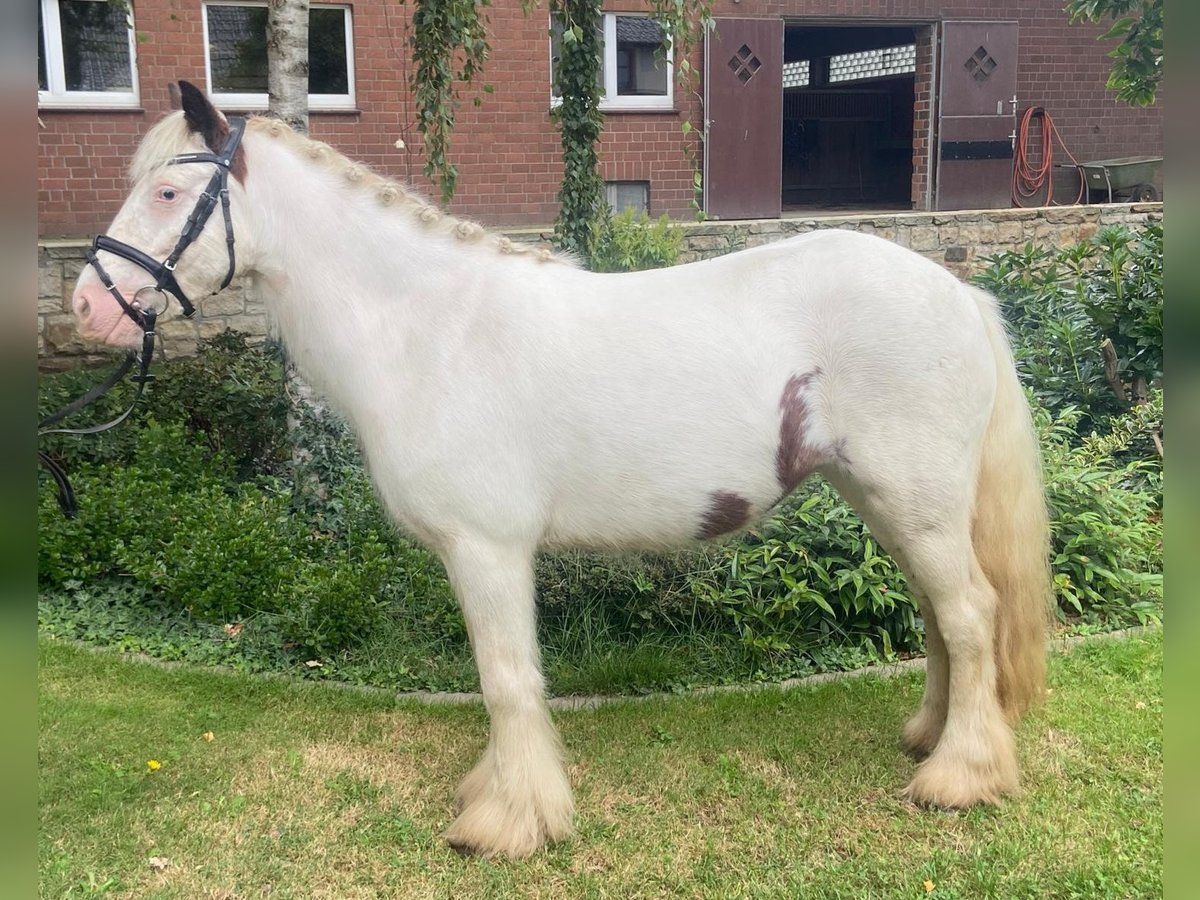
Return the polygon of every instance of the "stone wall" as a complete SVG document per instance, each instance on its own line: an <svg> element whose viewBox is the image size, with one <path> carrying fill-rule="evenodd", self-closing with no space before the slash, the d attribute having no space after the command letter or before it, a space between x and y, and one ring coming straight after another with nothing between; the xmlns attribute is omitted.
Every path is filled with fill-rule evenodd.
<svg viewBox="0 0 1200 900"><path fill-rule="evenodd" d="M680 224L685 234L681 263L766 244L819 229L839 228L874 234L914 250L964 278L984 268L984 257L1028 243L1064 247L1092 237L1102 226L1122 224L1134 227L1163 218L1162 203L1126 204L926 213L893 213ZM79 342L69 305L70 295L83 262L87 241L49 240L39 242L38 352L41 369L60 369L109 359ZM270 330L263 303L249 284L237 281L221 294L201 300L195 320L182 319L176 302L159 327L164 357L193 354L198 340L231 328L261 339ZM542 229L507 232L514 240L540 243L549 236Z"/></svg>
<svg viewBox="0 0 1200 900"><path fill-rule="evenodd" d="M70 310L70 298L80 271L85 264L84 253L91 241L71 240L47 240L39 242L38 303L38 345L39 369L57 370L107 361L112 357L80 342ZM200 338L212 336L230 328L260 339L268 334L268 323L265 306L248 281L240 278L219 294L204 298L193 298L199 310L192 320L183 318L176 300L171 297L169 310L158 325L161 358L192 355Z"/></svg>
<svg viewBox="0 0 1200 900"><path fill-rule="evenodd" d="M1045 246L1066 247L1092 237L1101 227L1118 224L1136 227L1162 219L1163 203L1119 203L1102 205L939 212L905 212L776 219L752 221L693 223L682 226L686 235L680 262L688 262L742 249L759 246L818 229L837 228L873 234L907 247L946 267L963 279L985 268L984 258L1002 251L1017 249L1030 242Z"/></svg>

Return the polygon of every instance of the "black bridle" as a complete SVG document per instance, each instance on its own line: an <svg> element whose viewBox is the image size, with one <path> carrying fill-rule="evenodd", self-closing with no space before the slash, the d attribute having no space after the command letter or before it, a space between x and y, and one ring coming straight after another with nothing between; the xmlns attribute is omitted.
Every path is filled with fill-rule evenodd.
<svg viewBox="0 0 1200 900"><path fill-rule="evenodd" d="M141 353L130 352L118 368L103 382L69 404L39 421L39 435L54 433L85 435L103 432L120 424L130 415L152 377L149 373L156 337L155 327L158 311L152 306L143 307L138 298L146 290L173 295L181 305L185 318L193 318L196 309L179 285L174 274L179 259L185 250L197 240L219 201L222 209L229 263L226 275L216 293L228 286L235 273L234 235L229 203L228 180L233 160L245 130L245 119L230 117L228 138L219 153L204 152L179 154L168 161L168 165L196 163L216 165L207 185L187 219L175 246L165 260L158 261L141 250L107 235L98 235L84 256L124 313L143 330ZM78 412L102 396L123 379L137 362L140 370L132 377L138 388L134 400L121 415L106 423L80 428L52 428L48 427ZM104 251L134 263L153 277L154 284L141 287L130 301L126 300L99 261L96 251ZM65 514L73 519L77 512L75 497L63 466L44 451L38 450L39 461L47 467L58 488L58 501Z"/></svg>
<svg viewBox="0 0 1200 900"><path fill-rule="evenodd" d="M168 165L207 163L216 165L214 173L187 219L175 246L166 259L160 262L137 248L106 235L98 235L86 255L87 262L94 268L105 287L120 305L126 314L143 327L143 311L137 303L127 302L98 261L95 251L105 251L134 263L146 271L155 279L153 290L172 294L180 302L185 318L192 318L197 311L175 279L175 269L181 255L199 236L219 201L224 219L229 266L218 292L228 286L235 272L234 236L229 203L228 178L233 159L244 133L245 119L234 117L229 120L230 133L220 153L205 152L180 154L169 161Z"/></svg>

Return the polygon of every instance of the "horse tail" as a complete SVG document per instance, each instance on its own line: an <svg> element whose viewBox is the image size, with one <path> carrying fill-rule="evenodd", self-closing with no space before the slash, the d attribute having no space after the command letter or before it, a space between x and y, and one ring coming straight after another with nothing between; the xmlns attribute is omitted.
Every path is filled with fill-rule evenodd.
<svg viewBox="0 0 1200 900"><path fill-rule="evenodd" d="M983 316L996 365L997 387L991 416L985 434L977 480L972 527L973 549L984 573L996 592L995 651L998 701L1011 722L1043 697L1046 661L1046 637L1050 621L1051 581L1048 561L1049 529L1038 445L1028 405L1016 374L1013 357L995 299L981 290L970 288Z"/></svg>

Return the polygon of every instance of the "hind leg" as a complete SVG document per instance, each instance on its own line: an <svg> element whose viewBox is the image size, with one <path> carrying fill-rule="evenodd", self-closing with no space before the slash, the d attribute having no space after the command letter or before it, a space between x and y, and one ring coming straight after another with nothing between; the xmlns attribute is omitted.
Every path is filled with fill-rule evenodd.
<svg viewBox="0 0 1200 900"><path fill-rule="evenodd" d="M918 760L926 758L938 743L946 720L949 684L949 661L934 607L914 582L908 586L918 600L926 637L925 689L920 707L903 728L901 742L906 752ZM870 498L843 472L829 471L824 475L860 515L881 547L891 555L908 577L911 570L903 555L900 541L888 527L892 523L883 517L884 505L878 497Z"/></svg>
<svg viewBox="0 0 1200 900"><path fill-rule="evenodd" d="M920 606L926 638L925 690L919 710L905 723L902 733L902 745L907 752L918 760L926 758L933 750L939 741L946 721L949 687L949 660L933 606L926 597L920 597Z"/></svg>
<svg viewBox="0 0 1200 900"><path fill-rule="evenodd" d="M1003 715L997 697L994 652L996 594L979 567L970 539L970 480L966 471L940 470L936 480L912 474L917 470L891 465L889 478L850 477L845 473L830 473L830 478L898 562L921 601L929 652L925 695L920 708L904 727L904 743L911 752L924 759L906 793L914 802L950 808L995 801L1017 787L1017 766L1012 732Z"/></svg>
<svg viewBox="0 0 1200 900"><path fill-rule="evenodd" d="M994 803L1019 786L1013 733L998 701L994 652L996 593L981 571L970 544L966 522L960 528L922 535L911 542L907 551L913 578L920 585L935 615L947 662L946 709L940 736L905 791L914 802L948 808L968 807L977 803ZM938 713L935 694L910 723L911 734L927 741Z"/></svg>

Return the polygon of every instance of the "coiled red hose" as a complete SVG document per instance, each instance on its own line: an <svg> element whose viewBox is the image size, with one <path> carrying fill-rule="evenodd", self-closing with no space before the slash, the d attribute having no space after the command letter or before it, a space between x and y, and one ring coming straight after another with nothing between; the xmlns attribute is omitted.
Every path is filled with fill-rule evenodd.
<svg viewBox="0 0 1200 900"><path fill-rule="evenodd" d="M1023 201L1036 197L1045 189L1045 206L1053 205L1053 147L1055 140L1072 164L1078 165L1077 161L1067 148L1050 115L1042 106L1030 106L1024 112L1017 130L1012 187L1012 199L1015 206L1022 207L1030 205ZM1041 124L1039 162L1035 164L1030 163L1029 148L1031 134L1035 120ZM1081 174L1078 194L1073 202L1077 204L1083 198L1084 182Z"/></svg>

